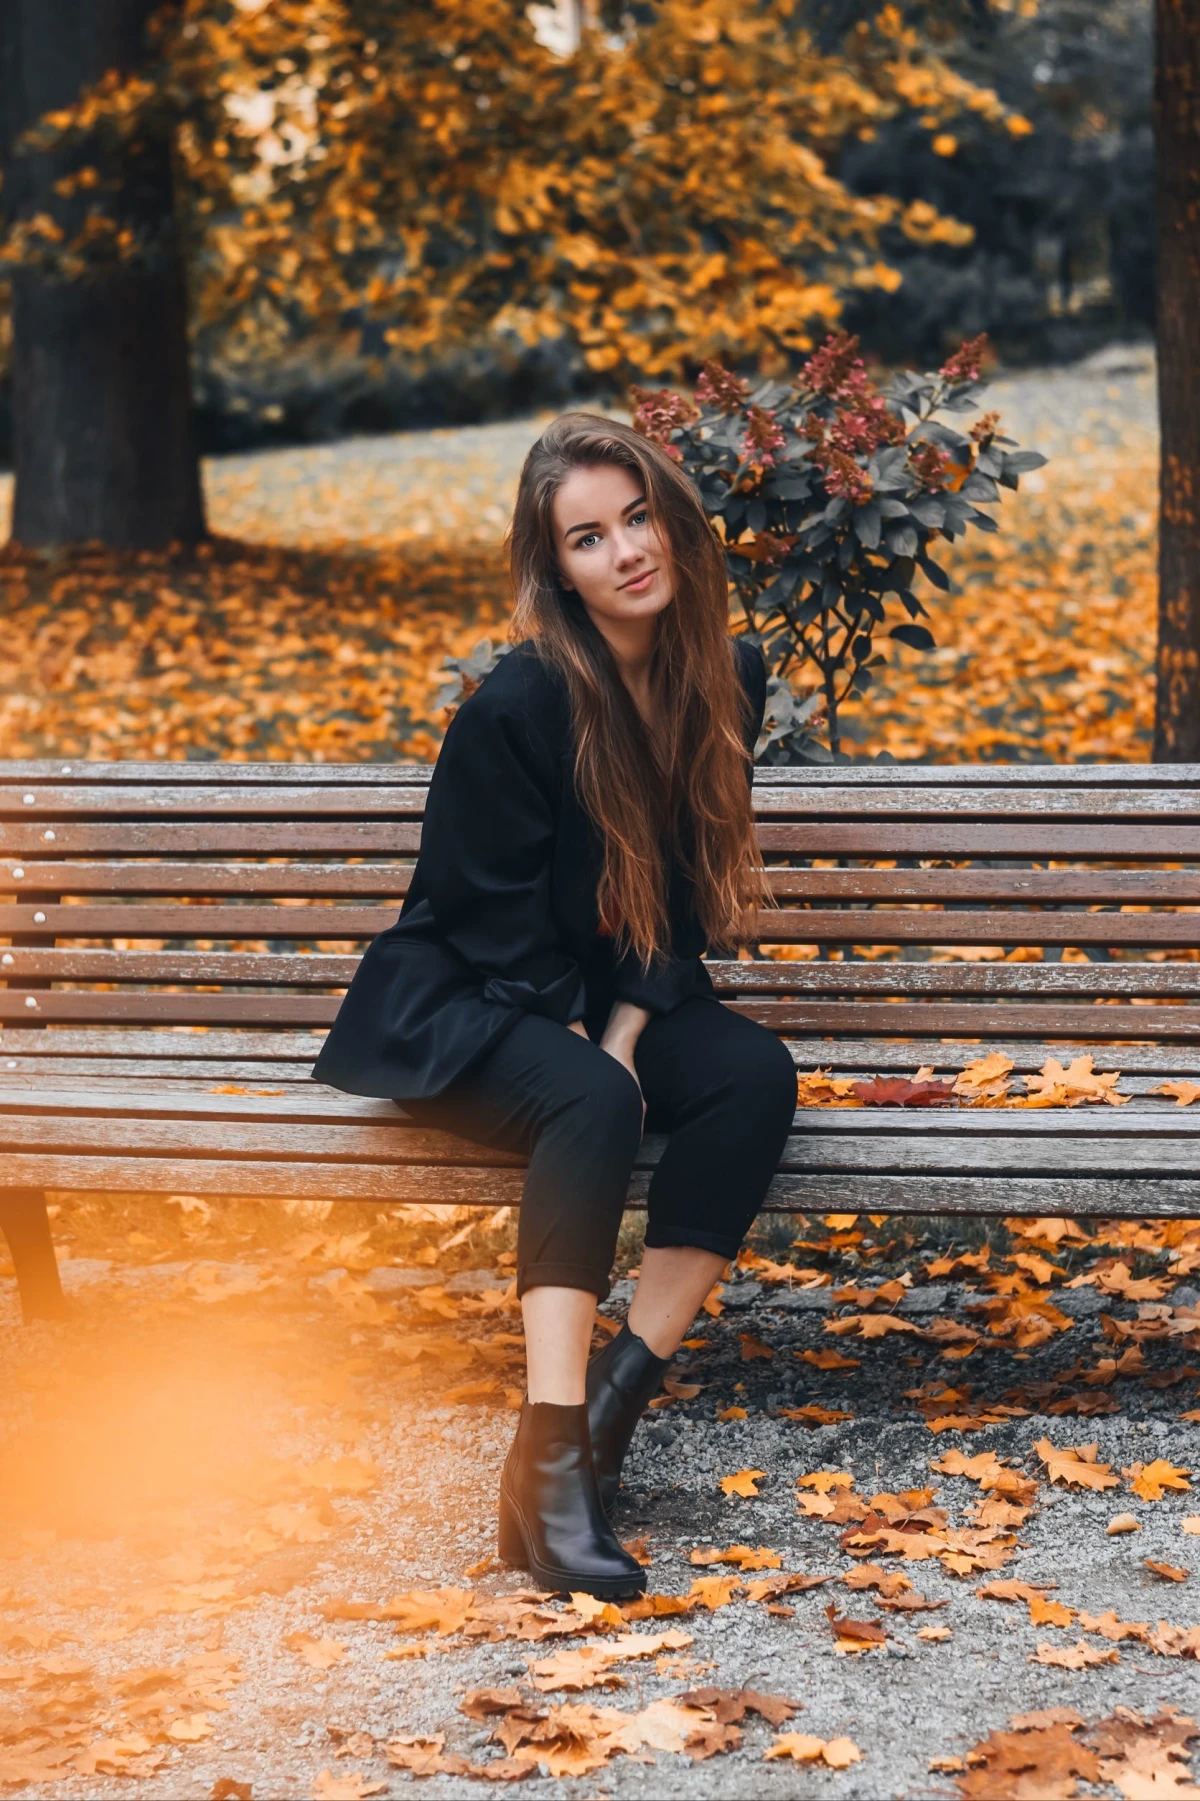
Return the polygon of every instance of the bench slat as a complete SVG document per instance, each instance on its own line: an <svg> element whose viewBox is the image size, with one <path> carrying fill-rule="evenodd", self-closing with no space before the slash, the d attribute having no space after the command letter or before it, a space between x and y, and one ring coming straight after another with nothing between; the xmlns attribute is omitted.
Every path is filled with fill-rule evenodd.
<svg viewBox="0 0 1200 1801"><path fill-rule="evenodd" d="M991 910L982 912L936 909L842 908L762 909L758 916L758 937L763 943L895 943L1073 945L1091 944L1190 948L1200 943L1200 913L1176 913ZM96 903L65 906L0 905L0 937L34 933L52 937L139 937L341 939L370 939L396 922L398 907L240 906L157 906L141 903L118 906Z"/></svg>
<svg viewBox="0 0 1200 1801"><path fill-rule="evenodd" d="M794 868L767 866L768 886L782 900L934 903L940 901L1011 902L1047 905L1058 903L1200 905L1200 871L1144 869L875 869ZM278 896L351 900L380 896L397 902L408 892L412 864L126 862L118 858L99 862L26 862L0 856L0 892L61 895L218 897Z"/></svg>
<svg viewBox="0 0 1200 1801"><path fill-rule="evenodd" d="M147 1023L190 1025L329 1026L341 1001L335 995L278 993L58 990L44 990L33 994L34 1007L26 1006L27 994L12 989L0 991L0 1022ZM1046 1005L1013 1003L866 1002L784 1000L731 1002L729 1006L784 1036L794 1034L918 1034L939 1037L1047 1036L1051 1023ZM1088 1005L1054 1002L1053 1031L1064 1038L1089 1042L1119 1038L1145 1040L1157 1037L1200 1039L1200 1007L1105 1004Z"/></svg>
<svg viewBox="0 0 1200 1801"><path fill-rule="evenodd" d="M728 996L897 995L975 995L1001 999L1058 999L1072 995L1200 999L1200 963L1044 963L903 961L713 960L707 966L717 992ZM288 988L345 987L358 966L358 955L320 952L47 948L20 945L0 952L0 979L24 987L34 978L83 982L260 985L268 1002ZM164 1013L168 1015L177 995L162 993Z"/></svg>
<svg viewBox="0 0 1200 1801"><path fill-rule="evenodd" d="M956 822L953 818L933 821L843 823L839 821L759 823L758 840L762 852L817 857L1063 858L1067 856L1170 861L1200 857L1200 826L1151 819L1142 824L1108 824ZM421 827L417 820L368 821L341 819L182 822L160 820L108 822L66 820L48 828L22 819L0 825L0 852L4 857L46 855L50 843L63 858L108 853L121 856L224 855L416 855Z"/></svg>
<svg viewBox="0 0 1200 1801"><path fill-rule="evenodd" d="M1003 788L1113 787L1169 791L1200 787L1200 764L1151 765L1146 763L949 765L876 763L857 766L758 766L756 777L767 776L772 784L794 784L801 787L850 786L855 788L993 786ZM425 763L356 762L320 763L200 760L114 761L51 758L7 760L0 764L0 781L16 785L69 779L76 783L160 784L165 780L200 786L225 783L284 784L428 782L431 766Z"/></svg>
<svg viewBox="0 0 1200 1801"><path fill-rule="evenodd" d="M412 782L340 785L335 782L280 784L274 780L259 784L122 784L45 782L15 785L0 782L0 820L50 822L109 818L127 820L166 818L177 820L336 818L356 819L421 818L428 790L427 784ZM778 784L764 771L755 772L755 809L763 819L838 820L1006 821L1156 821L1173 824L1200 820L1200 789L1016 788L961 783L949 789L900 785L882 787Z"/></svg>
<svg viewBox="0 0 1200 1801"><path fill-rule="evenodd" d="M412 871L412 864L384 863L273 864L247 863L198 864L193 862L130 863L116 859L93 863L20 861L0 856L0 892L114 896L139 895L177 895L184 897L235 896L288 896L356 899L379 896L400 899L407 891Z"/></svg>
<svg viewBox="0 0 1200 1801"><path fill-rule="evenodd" d="M0 1083L0 1116L36 1118L179 1119L359 1124L404 1132L425 1144L429 1134L394 1102L347 1094L312 1082L294 1083L284 1092L218 1092L212 1085L120 1082L109 1078L51 1085ZM1149 1079L1142 1079L1142 1090L1122 1106L1090 1105L1068 1109L1026 1110L956 1107L910 1109L879 1107L797 1109L792 1132L807 1141L812 1136L960 1135L972 1139L1001 1136L1174 1137L1200 1134L1200 1109L1179 1108L1171 1099L1151 1095ZM479 1151L465 1140L440 1132L434 1135L440 1146L461 1147L468 1161L478 1161ZM643 1142L658 1143L653 1132Z"/></svg>
<svg viewBox="0 0 1200 1801"><path fill-rule="evenodd" d="M168 1193L181 1190L203 1195L257 1195L265 1197L480 1205L520 1205L523 1171L434 1167L284 1163L13 1153L4 1166L5 1185L24 1188L59 1188L90 1192ZM1032 1177L901 1176L873 1174L867 1176L779 1174L773 1179L766 1196L765 1211L1002 1214L1147 1218L1168 1217L1200 1218L1200 1183L1197 1179ZM628 1205L644 1205L649 1178L639 1171L630 1183Z"/></svg>

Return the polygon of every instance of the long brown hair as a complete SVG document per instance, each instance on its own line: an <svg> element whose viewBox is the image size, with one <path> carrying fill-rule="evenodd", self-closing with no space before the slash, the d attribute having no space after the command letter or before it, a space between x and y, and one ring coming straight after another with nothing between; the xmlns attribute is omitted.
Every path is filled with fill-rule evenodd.
<svg viewBox="0 0 1200 1801"><path fill-rule="evenodd" d="M689 478L664 451L620 422L584 411L558 417L530 449L523 466L510 534L510 557L515 603L509 634L513 643L532 638L541 657L566 679L574 731L576 792L603 840L604 858L598 896L599 918L615 921L618 954L633 949L647 969L657 953L671 954L665 854L673 851L692 883L696 915L710 944L728 949L755 936L754 912L771 901L760 866L746 769L745 702L730 639L727 577L720 547ZM655 729L649 732L605 639L559 571L552 520L553 496L572 470L607 465L625 468L640 484L652 523L671 558L675 597L660 614L650 682Z"/></svg>

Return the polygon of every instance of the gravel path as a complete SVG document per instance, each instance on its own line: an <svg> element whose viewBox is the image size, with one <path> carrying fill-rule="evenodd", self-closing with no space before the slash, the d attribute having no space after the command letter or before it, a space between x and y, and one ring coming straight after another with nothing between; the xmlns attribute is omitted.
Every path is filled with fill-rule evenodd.
<svg viewBox="0 0 1200 1801"><path fill-rule="evenodd" d="M136 1795L182 1801L248 1783L253 1797L407 1793L418 1778L388 1767L383 1746L401 1734L446 1734L446 1749L486 1763L495 1720L463 1717L465 1690L519 1688L524 1699L620 1708L627 1714L700 1685L745 1686L800 1704L788 1728L823 1740L849 1736L863 1760L845 1771L761 1761L774 1733L747 1718L741 1747L695 1763L686 1754L619 1756L580 1780L533 1775L529 1792L547 1797L741 1797L747 1795L927 1798L958 1793L949 1775L929 1772L931 1760L960 1757L1012 1714L1070 1706L1089 1722L1118 1705L1197 1712L1196 1662L1033 1624L1025 1604L978 1599L976 1589L995 1578L1054 1585L1053 1599L1092 1616L1181 1627L1200 1624L1200 1578L1166 1581L1145 1568L1147 1556L1175 1566L1195 1566L1197 1538L1184 1534L1196 1490L1140 1501L1124 1478L1107 1493L1049 1486L1033 1446L1048 1437L1056 1448L1093 1442L1114 1472L1158 1458L1195 1471L1200 1430L1179 1415L1196 1404L1194 1381L1174 1376L1200 1346L1196 1331L1143 1344L1148 1377L1075 1387L1061 1372L1113 1351L1104 1318L1145 1325L1147 1304L1182 1333L1198 1301L1195 1277L1155 1304L1110 1299L1093 1287L1054 1288L1063 1326L1026 1355L988 1345L963 1362L945 1359L925 1332L970 1316L978 1273L924 1282L921 1256L910 1243L856 1261L852 1254L800 1253L835 1279L877 1283L907 1271L917 1279L895 1316L921 1330L868 1342L824 1328L863 1301L737 1278L723 1289L724 1313L699 1325L675 1375L703 1386L642 1425L630 1464L622 1537L645 1536L652 1593L686 1594L694 1578L738 1573L688 1561L696 1547L769 1547L785 1572L842 1578L856 1566L840 1547L841 1529L798 1511L796 1479L813 1471L849 1472L862 1496L933 1486L952 1527L964 1525L980 1491L970 1480L931 1472L930 1462L990 1450L1041 1481L1000 1569L956 1577L941 1562L880 1557L935 1608L915 1613L881 1611L874 1592L851 1592L840 1581L779 1597L774 1615L742 1590L716 1609L638 1622L627 1631L683 1631L691 1641L656 1661L617 1665L625 1685L611 1690L537 1694L529 1665L581 1638L473 1642L459 1632L398 1633L389 1620L339 1618L339 1601L377 1604L404 1590L473 1590L478 1597L513 1594L522 1579L487 1560L493 1549L495 1481L513 1428L502 1394L447 1404L447 1385L480 1379L445 1347L482 1346L483 1374L519 1382L509 1311L489 1311L486 1273L443 1285L434 1271L296 1274L295 1258L159 1264L66 1263L78 1315L72 1325L20 1330L9 1284L0 1283L0 1429L7 1440L5 1558L0 1560L0 1772L4 1770L5 1686L50 1670L36 1694L78 1684L82 1667L98 1692L142 1694L189 1658L232 1663L241 1676L203 1712L205 1732L193 1744L166 1740L142 1757L162 1757L157 1772L131 1758L123 1775L69 1774L35 1792L64 1797ZM987 1428L931 1431L905 1391L945 1380L972 1394L948 1406L994 1402L1019 1383L1031 1412ZM78 1756L97 1743L127 1742L121 1704L78 1707ZM861 1654L838 1654L825 1609L880 1623L887 1643ZM1039 1645L1083 1642L1118 1659L1080 1672L1030 1662ZM446 1774L419 1781L419 1793L452 1798L480 1793L477 1780ZM1039 1409L1056 1392L1120 1410L1081 1419ZM742 1470L765 1471L757 1498L726 1498L720 1479ZM861 1369L817 1371L796 1353L829 1350L861 1360ZM326 1671L309 1667L294 1634L334 1639ZM853 1417L810 1429L781 1410L804 1404ZM1140 1530L1108 1537L1107 1524L1132 1511ZM1117 1253L1162 1276L1162 1254ZM605 1312L620 1318L631 1286L621 1282ZM1071 1270L1094 1266L1098 1251L1066 1260ZM412 1361L418 1339L442 1352ZM923 1639L921 1629L948 1627L950 1638Z"/></svg>

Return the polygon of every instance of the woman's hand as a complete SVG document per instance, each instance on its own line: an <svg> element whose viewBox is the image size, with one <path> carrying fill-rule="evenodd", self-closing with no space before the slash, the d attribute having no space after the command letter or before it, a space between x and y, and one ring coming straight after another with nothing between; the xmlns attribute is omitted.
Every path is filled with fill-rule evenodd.
<svg viewBox="0 0 1200 1801"><path fill-rule="evenodd" d="M638 1038L651 1016L649 1011L629 1002L621 1001L614 1004L599 1046L623 1065L633 1077L641 1095L641 1086L635 1066L635 1052ZM642 1096L642 1122L644 1127L647 1108L644 1096Z"/></svg>

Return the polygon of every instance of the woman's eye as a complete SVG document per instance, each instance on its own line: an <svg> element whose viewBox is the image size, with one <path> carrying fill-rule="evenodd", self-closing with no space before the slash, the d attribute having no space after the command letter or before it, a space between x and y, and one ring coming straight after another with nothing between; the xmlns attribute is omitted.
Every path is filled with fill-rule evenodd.
<svg viewBox="0 0 1200 1801"><path fill-rule="evenodd" d="M629 525L645 525L648 521L648 513L644 508L630 516Z"/></svg>
<svg viewBox="0 0 1200 1801"><path fill-rule="evenodd" d="M599 541L597 533L588 533L576 541L576 548L586 548L592 543Z"/></svg>

